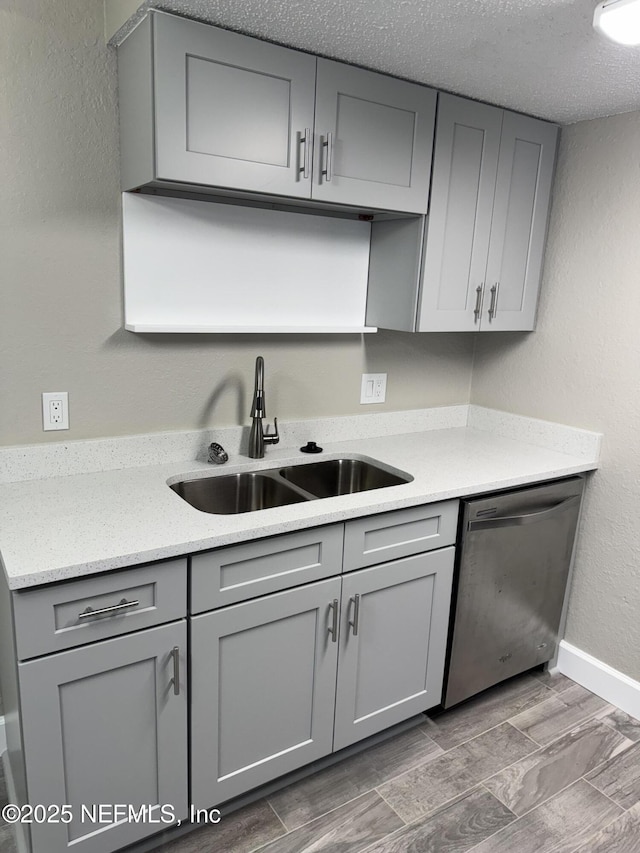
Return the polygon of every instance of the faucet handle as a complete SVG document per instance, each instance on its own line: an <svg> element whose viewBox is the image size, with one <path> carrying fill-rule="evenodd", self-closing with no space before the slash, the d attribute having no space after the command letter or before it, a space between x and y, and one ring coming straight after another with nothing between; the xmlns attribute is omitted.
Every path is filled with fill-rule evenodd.
<svg viewBox="0 0 640 853"><path fill-rule="evenodd" d="M278 418L274 417L274 433L269 433L267 425L267 430L263 435L263 439L265 444L277 444L280 440L277 423L277 419Z"/></svg>
<svg viewBox="0 0 640 853"><path fill-rule="evenodd" d="M209 450L208 461L211 463L222 464L228 462L228 454L220 444L214 442L209 445Z"/></svg>

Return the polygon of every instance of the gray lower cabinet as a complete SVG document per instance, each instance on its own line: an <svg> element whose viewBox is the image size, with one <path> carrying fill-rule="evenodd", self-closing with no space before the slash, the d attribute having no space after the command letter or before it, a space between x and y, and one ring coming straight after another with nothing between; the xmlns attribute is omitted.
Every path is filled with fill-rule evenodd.
<svg viewBox="0 0 640 853"><path fill-rule="evenodd" d="M18 675L21 700L24 756L29 804L68 805L73 819L31 823L32 853L63 853L72 849L84 853L110 853L154 833L188 814L186 620L175 622L19 664ZM118 804L127 810L131 805L141 818L132 820L130 813L116 813Z"/></svg>
<svg viewBox="0 0 640 853"><path fill-rule="evenodd" d="M202 552L190 557L190 573L189 612L194 615L305 584L325 579L340 574L342 568L344 529L341 524L332 524Z"/></svg>
<svg viewBox="0 0 640 853"><path fill-rule="evenodd" d="M28 853L114 853L188 817L189 803L206 810L440 703L458 506L457 500L397 510L235 545L192 556L190 614L187 620L187 559L182 558L15 592L0 582L0 680L7 707L7 764L18 802L48 809L49 821L26 824Z"/></svg>
<svg viewBox="0 0 640 853"><path fill-rule="evenodd" d="M193 617L191 624L192 686L191 746L192 802L199 808L206 808L231 798L332 752L340 588L340 578L334 578Z"/></svg>
<svg viewBox="0 0 640 853"><path fill-rule="evenodd" d="M123 42L118 51L122 189L129 190L149 184L156 186L212 187L220 190L292 197L369 208L426 213L428 199L437 92L426 87L327 60L203 24L161 13L150 13Z"/></svg>
<svg viewBox="0 0 640 853"><path fill-rule="evenodd" d="M348 521L345 526L344 553L344 572L359 569L442 548L455 544L459 504L457 499L385 512Z"/></svg>
<svg viewBox="0 0 640 853"><path fill-rule="evenodd" d="M451 594L458 501L445 502L393 511L326 527L257 541L229 549L229 560L249 560L260 575L260 563L272 573L278 556L286 562L303 537L330 545L344 533L344 565L332 558L338 576L195 615L191 619L191 750L192 800L198 808L212 807L439 704L441 697ZM192 557L192 570L201 573L216 562L212 557Z"/></svg>
<svg viewBox="0 0 640 853"><path fill-rule="evenodd" d="M338 750L438 704L441 698L455 548L449 547L344 575L343 579L340 642L336 703L334 750Z"/></svg>

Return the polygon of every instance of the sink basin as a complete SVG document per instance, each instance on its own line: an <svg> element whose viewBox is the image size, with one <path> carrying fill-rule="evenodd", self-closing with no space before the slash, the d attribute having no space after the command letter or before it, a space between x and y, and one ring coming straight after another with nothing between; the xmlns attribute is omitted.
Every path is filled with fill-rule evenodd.
<svg viewBox="0 0 640 853"><path fill-rule="evenodd" d="M170 486L177 494L198 510L216 514L235 514L287 505L307 500L308 498L287 486L285 482L262 473L243 472L239 474L196 479L178 482Z"/></svg>
<svg viewBox="0 0 640 853"><path fill-rule="evenodd" d="M197 510L214 514L235 514L283 506L314 499L338 496L407 483L411 481L412 476L388 471L371 462L351 459L336 459L251 472L209 477L180 481L170 485L171 489Z"/></svg>
<svg viewBox="0 0 640 853"><path fill-rule="evenodd" d="M316 498L322 498L342 495L407 483L412 479L408 476L403 477L365 461L350 459L336 459L301 465L291 466L280 470L281 476L286 480L313 494Z"/></svg>

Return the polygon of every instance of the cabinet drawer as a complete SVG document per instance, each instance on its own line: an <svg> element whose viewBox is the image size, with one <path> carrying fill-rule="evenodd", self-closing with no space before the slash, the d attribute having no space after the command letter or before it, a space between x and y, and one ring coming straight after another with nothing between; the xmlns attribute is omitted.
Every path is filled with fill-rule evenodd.
<svg viewBox="0 0 640 853"><path fill-rule="evenodd" d="M342 566L343 525L336 524L237 545L195 555L191 559L191 582L190 607L191 613L199 613L339 574Z"/></svg>
<svg viewBox="0 0 640 853"><path fill-rule="evenodd" d="M59 651L186 617L186 557L160 563L16 593L14 599L15 630L18 659L23 660L40 655Z"/></svg>
<svg viewBox="0 0 640 853"><path fill-rule="evenodd" d="M393 511L350 521L345 526L344 559L344 572L404 557L454 544L456 537L458 510L458 500L448 501Z"/></svg>

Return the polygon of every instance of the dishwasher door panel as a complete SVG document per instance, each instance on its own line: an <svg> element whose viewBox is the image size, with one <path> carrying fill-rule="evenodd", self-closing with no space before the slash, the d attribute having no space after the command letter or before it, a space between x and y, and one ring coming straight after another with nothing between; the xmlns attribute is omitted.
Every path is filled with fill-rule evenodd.
<svg viewBox="0 0 640 853"><path fill-rule="evenodd" d="M551 659L555 653L583 486L582 477L466 502L464 507L462 544L448 678L444 706L449 707L499 682Z"/></svg>

